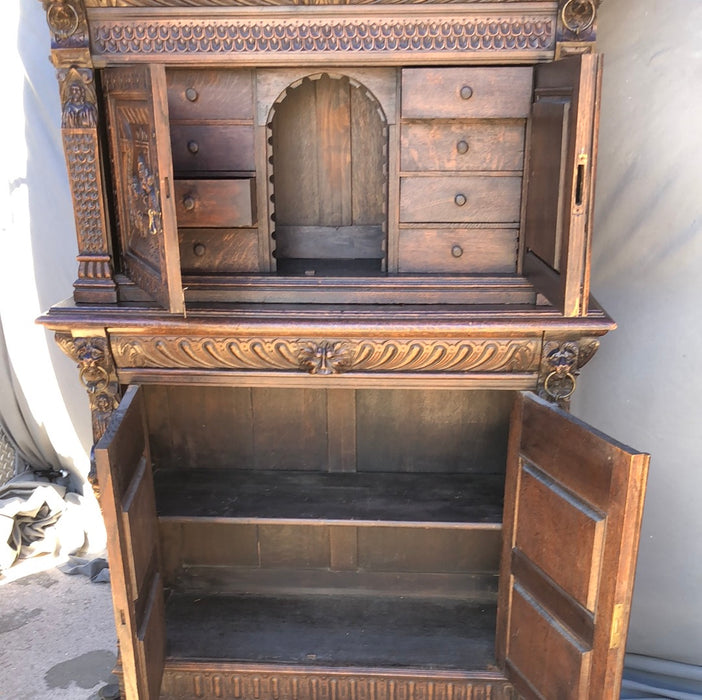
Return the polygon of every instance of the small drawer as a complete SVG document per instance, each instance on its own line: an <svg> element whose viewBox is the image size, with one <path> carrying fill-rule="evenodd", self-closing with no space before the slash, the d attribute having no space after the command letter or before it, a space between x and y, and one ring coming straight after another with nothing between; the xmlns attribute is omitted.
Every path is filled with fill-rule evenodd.
<svg viewBox="0 0 702 700"><path fill-rule="evenodd" d="M516 120L507 122L484 121L478 122L416 122L403 124L401 128L401 169L408 172L431 171L519 171L523 168L525 121Z"/></svg>
<svg viewBox="0 0 702 700"><path fill-rule="evenodd" d="M170 120L195 119L214 119L253 120L253 91L252 72L246 69L236 70L208 69L167 69L167 85L169 113Z"/></svg>
<svg viewBox="0 0 702 700"><path fill-rule="evenodd" d="M444 176L408 177L400 179L400 221L407 223L426 223L430 222L445 223L510 223L519 221L521 188L522 178L514 176L491 176Z"/></svg>
<svg viewBox="0 0 702 700"><path fill-rule="evenodd" d="M175 174L182 173L227 172L255 171L254 154L254 126L240 125L174 125L171 128L171 147Z"/></svg>
<svg viewBox="0 0 702 700"><path fill-rule="evenodd" d="M401 229L399 239L399 273L423 273L499 274L514 273L516 268L518 229L514 228L483 228L461 229L454 228L416 229Z"/></svg>
<svg viewBox="0 0 702 700"><path fill-rule="evenodd" d="M532 89L532 67L485 68L457 67L453 68L410 68L402 70L402 117L407 119L418 118L526 118L530 109Z"/></svg>
<svg viewBox="0 0 702 700"><path fill-rule="evenodd" d="M181 267L184 274L227 274L259 271L258 242L258 229L179 229Z"/></svg>
<svg viewBox="0 0 702 700"><path fill-rule="evenodd" d="M239 179L235 180L175 180L176 215L179 227L190 228L206 228L247 227L255 225L255 188L253 179Z"/></svg>

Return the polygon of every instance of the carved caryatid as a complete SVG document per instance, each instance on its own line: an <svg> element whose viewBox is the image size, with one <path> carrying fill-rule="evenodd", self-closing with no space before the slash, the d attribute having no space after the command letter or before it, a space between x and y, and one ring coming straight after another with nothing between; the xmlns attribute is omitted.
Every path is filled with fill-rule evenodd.
<svg viewBox="0 0 702 700"><path fill-rule="evenodd" d="M93 438L96 443L105 432L110 419L120 400L120 390L107 338L103 336L83 337L75 337L66 333L56 333L56 342L65 354L76 362L78 366L80 380L88 392L91 411ZM99 495L95 467L91 459L91 467L88 478L97 496Z"/></svg>
<svg viewBox="0 0 702 700"><path fill-rule="evenodd" d="M570 399L576 388L578 374L581 368L593 357L599 346L599 341L594 338L584 338L577 341L547 341L544 346L539 379L538 392L540 396L566 409L569 407Z"/></svg>
<svg viewBox="0 0 702 700"><path fill-rule="evenodd" d="M48 24L52 35L52 61L57 70L62 108L61 124L64 149L73 201L79 253L78 258L78 277L74 284L75 301L109 303L116 301L116 292L108 240L106 206L103 193L99 149L98 127L99 117L85 8L82 0L43 0Z"/></svg>

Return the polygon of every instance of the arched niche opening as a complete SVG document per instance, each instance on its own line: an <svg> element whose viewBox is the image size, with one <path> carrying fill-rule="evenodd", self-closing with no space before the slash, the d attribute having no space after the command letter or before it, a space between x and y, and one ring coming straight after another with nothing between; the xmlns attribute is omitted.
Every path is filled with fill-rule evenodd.
<svg viewBox="0 0 702 700"><path fill-rule="evenodd" d="M345 76L324 73L306 77L289 87L275 106L269 125L271 131L269 143L272 168L274 257L279 275L377 275L386 269L387 169L387 123L377 100L365 87Z"/></svg>

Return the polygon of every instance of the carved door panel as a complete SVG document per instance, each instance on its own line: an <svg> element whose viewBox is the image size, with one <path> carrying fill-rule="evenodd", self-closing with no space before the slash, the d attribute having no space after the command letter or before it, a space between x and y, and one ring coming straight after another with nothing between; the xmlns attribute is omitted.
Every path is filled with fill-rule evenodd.
<svg viewBox="0 0 702 700"><path fill-rule="evenodd" d="M569 317L586 315L589 295L589 255L594 196L594 179L600 94L602 58L596 54L586 54L535 67L534 101L531 112L526 173L527 179L524 224L525 257L524 271L544 294Z"/></svg>
<svg viewBox="0 0 702 700"><path fill-rule="evenodd" d="M130 385L103 436L95 447L95 456L102 495L100 500L107 531L114 612L127 700L149 700L158 698L163 674L166 644L164 593L160 571L158 529L153 480L142 395L138 387Z"/></svg>
<svg viewBox="0 0 702 700"><path fill-rule="evenodd" d="M649 456L638 453L592 430L589 426L530 393L519 396L512 418L507 470L497 633L497 659L523 697L550 700L618 698Z"/></svg>
<svg viewBox="0 0 702 700"><path fill-rule="evenodd" d="M183 302L175 205L172 194L173 186L165 70L162 65L107 68L104 72L104 88L110 125L109 129L117 204L117 215L121 241L123 270L130 279L164 307L175 313L183 312Z"/></svg>

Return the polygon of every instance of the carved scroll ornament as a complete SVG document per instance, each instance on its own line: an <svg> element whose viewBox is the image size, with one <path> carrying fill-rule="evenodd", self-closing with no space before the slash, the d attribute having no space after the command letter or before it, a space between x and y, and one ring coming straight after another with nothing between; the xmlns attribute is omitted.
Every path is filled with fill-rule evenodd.
<svg viewBox="0 0 702 700"><path fill-rule="evenodd" d="M301 371L321 375L357 372L533 372L537 370L540 350L540 339L494 339L453 341L426 339L418 340L341 340L240 338L211 338L160 336L111 336L112 350L119 368L177 368L198 370L225 369L251 371Z"/></svg>

